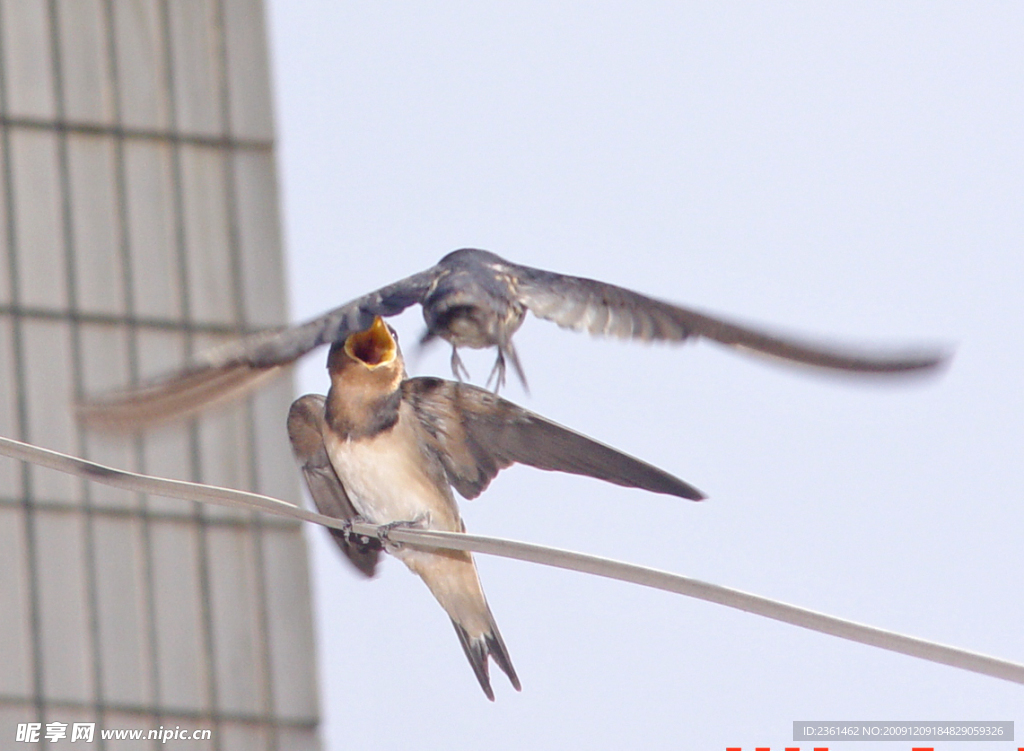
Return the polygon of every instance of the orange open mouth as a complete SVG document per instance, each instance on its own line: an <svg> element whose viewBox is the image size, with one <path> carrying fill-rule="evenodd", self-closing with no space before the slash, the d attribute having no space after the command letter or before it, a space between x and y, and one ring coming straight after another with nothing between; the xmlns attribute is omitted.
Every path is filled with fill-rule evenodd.
<svg viewBox="0 0 1024 751"><path fill-rule="evenodd" d="M345 351L349 356L371 368L387 364L395 360L397 349L397 345L387 326L380 316L376 316L370 329L350 335L345 342Z"/></svg>

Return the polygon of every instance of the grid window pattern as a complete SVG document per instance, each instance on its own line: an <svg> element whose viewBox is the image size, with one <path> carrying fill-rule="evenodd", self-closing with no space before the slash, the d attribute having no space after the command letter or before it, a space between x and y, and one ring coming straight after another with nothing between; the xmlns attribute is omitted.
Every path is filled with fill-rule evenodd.
<svg viewBox="0 0 1024 751"><path fill-rule="evenodd" d="M261 0L0 0L0 433L126 469L298 498L298 484L284 428L292 384L284 378L239 405L130 436L102 434L77 426L71 410L75 397L118 386L179 365L193 352L286 319L264 11ZM100 729L210 728L213 740L179 742L188 749L317 749L318 710L307 559L299 526L290 522L97 486L0 458L0 747L12 744L17 722L95 722ZM176 744L151 741L131 748L176 748ZM121 746L96 736L99 749Z"/></svg>

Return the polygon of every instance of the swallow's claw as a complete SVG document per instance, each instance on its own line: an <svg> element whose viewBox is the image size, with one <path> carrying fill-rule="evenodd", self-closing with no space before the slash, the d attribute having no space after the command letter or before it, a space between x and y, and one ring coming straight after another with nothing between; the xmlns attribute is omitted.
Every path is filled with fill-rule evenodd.
<svg viewBox="0 0 1024 751"><path fill-rule="evenodd" d="M350 519L343 519L343 525L339 530L343 535L345 542L350 543L352 542L353 530L353 521Z"/></svg>
<svg viewBox="0 0 1024 751"><path fill-rule="evenodd" d="M391 541L389 537L390 531L397 528L418 529L425 529L429 527L429 514L425 513L418 516L413 520L405 520L395 521L377 526L377 537L385 548L391 550L400 549L403 547L403 543Z"/></svg>
<svg viewBox="0 0 1024 751"><path fill-rule="evenodd" d="M494 382L494 393L498 394L505 384L506 363L503 352L499 349L494 366L484 386L488 388L493 380Z"/></svg>
<svg viewBox="0 0 1024 751"><path fill-rule="evenodd" d="M372 537L362 534L355 533L353 529L353 524L358 523L367 523L363 517L356 517L352 519L345 519L343 522L344 526L340 530L344 537L346 542L362 551L371 549L371 546L380 546L380 541Z"/></svg>
<svg viewBox="0 0 1024 751"><path fill-rule="evenodd" d="M454 377L459 381L469 380L471 377L469 371L465 366L458 353L457 347L452 346L451 367Z"/></svg>
<svg viewBox="0 0 1024 751"><path fill-rule="evenodd" d="M367 521L361 517L356 517L355 519L343 519L343 526L340 530L346 543L359 552L364 554L373 549L380 549L382 544L378 539L361 534L354 533L353 526L354 522L363 523Z"/></svg>

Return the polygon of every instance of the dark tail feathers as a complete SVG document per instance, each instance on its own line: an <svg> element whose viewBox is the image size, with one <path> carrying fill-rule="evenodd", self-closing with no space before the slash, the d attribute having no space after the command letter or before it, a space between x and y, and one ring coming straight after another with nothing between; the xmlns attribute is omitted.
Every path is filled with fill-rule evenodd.
<svg viewBox="0 0 1024 751"><path fill-rule="evenodd" d="M485 694L489 700L494 701L494 695L489 679L488 656L492 657L497 665L508 677L512 685L517 691L521 691L521 684L511 663L507 649L497 628L492 619L490 632L474 639L469 637L467 633L459 624L451 620L466 655Z"/></svg>

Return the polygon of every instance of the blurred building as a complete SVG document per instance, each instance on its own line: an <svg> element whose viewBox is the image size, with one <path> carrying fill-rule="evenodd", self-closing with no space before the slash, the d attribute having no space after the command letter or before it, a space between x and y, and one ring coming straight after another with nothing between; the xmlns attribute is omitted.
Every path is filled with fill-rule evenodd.
<svg viewBox="0 0 1024 751"><path fill-rule="evenodd" d="M286 314L265 19L261 0L0 0L0 433L134 471L237 487L295 500L299 489L284 429L292 382L284 379L242 405L133 437L95 434L76 425L70 408L75 396L117 386L182 363L188 354L254 328L285 322ZM317 749L317 693L306 551L299 527L293 523L116 490L0 459L0 749L31 747L15 740L18 723L71 723L96 722L95 748ZM210 742L101 742L100 729L156 728L212 729ZM82 748L67 738L44 748Z"/></svg>

